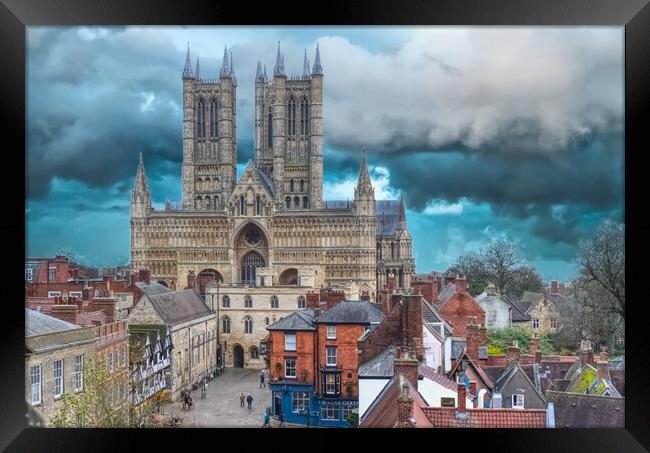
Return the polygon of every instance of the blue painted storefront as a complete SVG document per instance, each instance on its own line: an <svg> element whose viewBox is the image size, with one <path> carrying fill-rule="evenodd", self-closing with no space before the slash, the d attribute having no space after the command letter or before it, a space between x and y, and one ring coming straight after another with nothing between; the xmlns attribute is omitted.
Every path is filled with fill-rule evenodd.
<svg viewBox="0 0 650 453"><path fill-rule="evenodd" d="M350 427L345 417L346 412L358 406L358 399L332 398L325 398L317 397L311 384L303 383L283 382L281 383L270 383L269 386L272 393L272 415L278 415L277 401L279 399L284 421L288 423L327 427ZM299 410L307 407L307 404L301 404L300 401L308 402L309 416L306 410ZM297 407L294 407L294 392L298 398Z"/></svg>

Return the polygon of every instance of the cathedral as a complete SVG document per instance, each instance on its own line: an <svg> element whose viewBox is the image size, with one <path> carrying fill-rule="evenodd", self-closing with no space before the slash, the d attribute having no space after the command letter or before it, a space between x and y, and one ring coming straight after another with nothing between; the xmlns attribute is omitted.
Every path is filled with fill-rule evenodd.
<svg viewBox="0 0 650 453"><path fill-rule="evenodd" d="M217 78L201 73L198 59L192 68L189 46L182 76L183 106L182 202L167 203L164 210L154 210L141 155L131 201L131 270L149 269L153 279L173 289L194 288L205 298L219 284L219 305L225 310L232 308L236 298L242 297L243 308L252 308L254 294L261 291L272 299L269 306L282 309L282 301L295 295L297 301L285 307L288 312L300 308L300 298L309 291L326 286L343 290L349 299L367 298L376 301L377 290L387 285L407 289L415 269L403 200L375 200L364 151L352 201L323 200L323 94L324 74L317 45L312 68L305 52L302 75L287 76L279 43L272 76L267 76L266 66L258 62L255 88L254 158L237 181L237 81L231 52L224 50L223 63ZM276 288L283 297L276 297L271 288ZM244 332L248 330L244 321L240 320ZM273 321L264 315L266 324Z"/></svg>

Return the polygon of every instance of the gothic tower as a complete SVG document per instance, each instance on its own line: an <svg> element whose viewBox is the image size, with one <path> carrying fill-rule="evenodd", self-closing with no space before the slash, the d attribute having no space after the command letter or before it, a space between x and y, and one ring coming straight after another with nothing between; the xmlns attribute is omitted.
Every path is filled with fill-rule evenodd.
<svg viewBox="0 0 650 453"><path fill-rule="evenodd" d="M375 196L374 189L372 186L368 171L365 148L364 149L359 173L358 182L354 192L354 202L355 212L357 215L370 216L375 216Z"/></svg>
<svg viewBox="0 0 650 453"><path fill-rule="evenodd" d="M255 159L256 167L265 173L273 182L275 204L281 209L316 209L322 207L322 180L323 176L322 155L322 86L323 72L320 62L319 49L317 45L314 65L311 72L305 49L302 75L288 77L286 74L283 55L278 42L278 46L272 81L267 78L266 71L258 61L255 85Z"/></svg>
<svg viewBox="0 0 650 453"><path fill-rule="evenodd" d="M192 69L188 44L185 66L182 77L183 83L183 162L182 166L183 202L183 210L222 210L236 183L236 81L231 53L225 47L221 71L218 78L202 77L197 57L194 73Z"/></svg>

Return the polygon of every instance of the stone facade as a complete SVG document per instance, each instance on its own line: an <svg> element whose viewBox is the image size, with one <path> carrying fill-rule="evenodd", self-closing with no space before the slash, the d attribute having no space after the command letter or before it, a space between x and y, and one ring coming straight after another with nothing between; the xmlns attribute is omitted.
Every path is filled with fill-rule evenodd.
<svg viewBox="0 0 650 453"><path fill-rule="evenodd" d="M531 327L534 332L541 335L548 333L554 333L557 331L561 318L561 314L553 301L546 297L543 298L543 299L531 306L527 313L531 319Z"/></svg>
<svg viewBox="0 0 650 453"><path fill-rule="evenodd" d="M154 211L142 160L139 165L131 201L131 270L149 269L153 278L173 288L186 288L195 280L202 295L207 282L217 280L230 285L261 284L257 277L264 274L267 286L282 284L288 274L308 275L308 285L314 288L330 285L345 289L350 294L367 292L374 301L378 282L382 286L387 277L393 278L396 287L407 287L415 268L403 204L396 201L376 201L364 154L353 201L322 201L323 163L323 74L318 53L311 72L307 61L302 75L290 78L285 75L283 57L279 50L272 80L266 77L259 64L255 85L255 162L250 162L240 180L236 182L236 81L231 56L224 54L224 64L218 79L208 79L192 69L189 54L183 74L183 131L182 200L180 204L168 203L164 211ZM379 210L384 225L378 229Z"/></svg>

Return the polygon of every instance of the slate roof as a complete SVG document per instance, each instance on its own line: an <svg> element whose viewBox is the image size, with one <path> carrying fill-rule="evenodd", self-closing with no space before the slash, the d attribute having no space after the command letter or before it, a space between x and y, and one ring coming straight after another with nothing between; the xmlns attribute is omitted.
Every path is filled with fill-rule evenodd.
<svg viewBox="0 0 650 453"><path fill-rule="evenodd" d="M64 331L77 329L81 328L81 326L64 321L42 313L33 310L25 309L25 336L30 337Z"/></svg>
<svg viewBox="0 0 650 453"><path fill-rule="evenodd" d="M354 301L344 300L314 319L314 323L344 323L363 324L378 323L382 321L385 317L384 313L373 304L365 300Z"/></svg>
<svg viewBox="0 0 650 453"><path fill-rule="evenodd" d="M455 284L453 283L449 283L444 286L440 292L439 291L437 302L438 300L438 306L441 307L455 294Z"/></svg>
<svg viewBox="0 0 650 453"><path fill-rule="evenodd" d="M287 316L266 327L267 330L279 330L312 331L317 330L313 323L314 317L313 309L308 309L306 310L294 312Z"/></svg>
<svg viewBox="0 0 650 453"><path fill-rule="evenodd" d="M449 323L442 318L439 314L436 308L423 299L422 308L423 317L426 325L426 323L437 323L442 322L444 329L445 337L451 335L453 330ZM439 336L439 332L429 329L435 335Z"/></svg>
<svg viewBox="0 0 650 453"><path fill-rule="evenodd" d="M554 391L548 391L545 396L549 402L553 402L555 415L555 424L556 428L623 428L625 419L624 415L625 409L625 399L602 396L571 393Z"/></svg>
<svg viewBox="0 0 650 453"><path fill-rule="evenodd" d="M610 369L611 380L613 384L621 396L625 396L625 369Z"/></svg>
<svg viewBox="0 0 650 453"><path fill-rule="evenodd" d="M158 294L162 293L171 292L169 288L161 284L156 281L154 281L149 284L145 282L139 281L135 282L135 286L144 294Z"/></svg>
<svg viewBox="0 0 650 453"><path fill-rule="evenodd" d="M376 224L376 235L378 236L382 235L387 236L393 235L399 222L400 209L401 205L400 200L375 200Z"/></svg>
<svg viewBox="0 0 650 453"><path fill-rule="evenodd" d="M539 383L535 375L535 365L538 364L523 365L523 366L516 362L514 362L511 366L505 367L500 376L495 380L490 377L495 384L493 392L500 392L517 373L522 373L528 381L531 386L541 399L545 400L539 389ZM499 367L483 367L483 369L487 375L488 371L487 368L501 368ZM493 372L497 370L493 370Z"/></svg>
<svg viewBox="0 0 650 453"><path fill-rule="evenodd" d="M435 428L546 428L546 409L489 409L467 408L465 412L460 412L455 408L422 407L422 409Z"/></svg>
<svg viewBox="0 0 650 453"><path fill-rule="evenodd" d="M433 426L425 414L422 407L427 405L421 396L409 381L402 374L394 375L375 399L361 418L360 423L360 428L392 428L397 427L398 423L397 410L398 401L401 393L401 385L407 385L410 397L413 399L413 418L415 421L415 427L424 427L429 428Z"/></svg>
<svg viewBox="0 0 650 453"><path fill-rule="evenodd" d="M526 290L518 301L514 301L514 305L523 313L527 314L527 313L534 304L544 299L544 295L540 293L531 292Z"/></svg>
<svg viewBox="0 0 650 453"><path fill-rule="evenodd" d="M489 295L484 292L475 297L475 301L480 304L483 300L496 300L504 302L512 307L511 316L512 321L530 321L530 316L526 314L520 308L515 302L516 302L511 296L503 295Z"/></svg>
<svg viewBox="0 0 650 453"><path fill-rule="evenodd" d="M212 314L212 312L193 289L173 291L163 293L142 295L146 297L166 324L171 325L180 323Z"/></svg>
<svg viewBox="0 0 650 453"><path fill-rule="evenodd" d="M391 345L371 359L360 365L358 375L361 377L392 377L394 374L395 347Z"/></svg>

